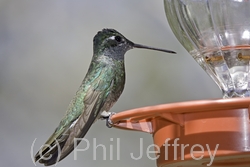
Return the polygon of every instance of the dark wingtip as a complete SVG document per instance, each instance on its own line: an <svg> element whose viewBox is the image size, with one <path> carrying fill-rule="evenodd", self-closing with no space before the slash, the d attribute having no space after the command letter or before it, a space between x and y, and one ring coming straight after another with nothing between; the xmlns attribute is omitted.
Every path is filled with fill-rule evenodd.
<svg viewBox="0 0 250 167"><path fill-rule="evenodd" d="M37 161L45 166L49 166L55 164L59 161L61 161L58 158L57 146L53 147L54 148L47 147L43 150L39 150L34 157L34 161L37 162Z"/></svg>
<svg viewBox="0 0 250 167"><path fill-rule="evenodd" d="M39 159L41 160L37 161L45 166L50 166L55 164L59 162L61 159L58 159L58 152L56 152L56 153L52 155L51 153L52 156L48 159Z"/></svg>
<svg viewBox="0 0 250 167"><path fill-rule="evenodd" d="M40 156L35 156L34 158L34 162L37 162L40 158Z"/></svg>

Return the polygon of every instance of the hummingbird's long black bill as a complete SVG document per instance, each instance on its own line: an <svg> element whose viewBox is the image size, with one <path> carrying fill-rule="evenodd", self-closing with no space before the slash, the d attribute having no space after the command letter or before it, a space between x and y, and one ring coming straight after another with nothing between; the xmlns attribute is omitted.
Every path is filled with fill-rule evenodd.
<svg viewBox="0 0 250 167"><path fill-rule="evenodd" d="M136 48L150 49L151 50L162 51L163 52L176 54L176 52L169 50L158 48L147 46L139 44L137 44L133 43L133 47Z"/></svg>

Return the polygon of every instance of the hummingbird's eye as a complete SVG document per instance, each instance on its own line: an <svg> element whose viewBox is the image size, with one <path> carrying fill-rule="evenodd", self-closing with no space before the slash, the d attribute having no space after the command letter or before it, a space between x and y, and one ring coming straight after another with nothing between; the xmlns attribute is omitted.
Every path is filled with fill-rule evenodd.
<svg viewBox="0 0 250 167"><path fill-rule="evenodd" d="M119 36L115 36L115 40L118 42L121 42L122 40L123 39Z"/></svg>

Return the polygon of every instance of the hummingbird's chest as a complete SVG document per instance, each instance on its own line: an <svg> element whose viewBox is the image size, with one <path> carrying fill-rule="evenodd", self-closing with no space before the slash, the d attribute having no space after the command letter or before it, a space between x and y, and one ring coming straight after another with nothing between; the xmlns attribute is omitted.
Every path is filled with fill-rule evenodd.
<svg viewBox="0 0 250 167"><path fill-rule="evenodd" d="M112 68L113 73L112 77L113 76L111 88L111 95L114 99L115 102L118 99L122 92L124 88L125 82L125 72L124 63L122 62L116 62L114 66Z"/></svg>
<svg viewBox="0 0 250 167"><path fill-rule="evenodd" d="M124 62L122 61L117 61L115 62L111 62L113 63L108 65L110 66L105 68L108 68L106 72L107 76L106 76L108 79L110 83L109 91L106 102L105 103L103 110L108 111L118 99L122 93L124 88L125 82L125 73Z"/></svg>
<svg viewBox="0 0 250 167"><path fill-rule="evenodd" d="M110 82L110 81L112 82L111 87L114 92L118 91L119 93L120 89L124 90L123 89L125 82L125 71L124 60L115 60L112 58L106 56L102 56L101 59L100 63L103 64L103 68L102 69L103 71L104 81Z"/></svg>

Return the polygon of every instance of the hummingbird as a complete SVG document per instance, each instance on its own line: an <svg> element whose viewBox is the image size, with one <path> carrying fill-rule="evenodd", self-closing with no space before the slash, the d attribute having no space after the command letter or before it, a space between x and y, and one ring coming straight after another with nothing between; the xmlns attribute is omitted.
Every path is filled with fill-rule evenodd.
<svg viewBox="0 0 250 167"><path fill-rule="evenodd" d="M37 153L34 158L34 160L47 166L55 164L63 159L74 150L74 147L80 143L80 140L75 141L74 139L80 139L84 137L91 126L97 119L108 119L112 113L108 112L110 109L118 99L123 91L125 83L125 75L124 56L127 51L134 48L141 48L171 53L176 53L174 51L156 48L134 43L127 39L120 33L113 29L104 29L96 34L93 40L93 56L87 73L74 97L71 101L68 107L65 115L60 122L58 126L50 137ZM108 124L112 124L110 120Z"/></svg>

